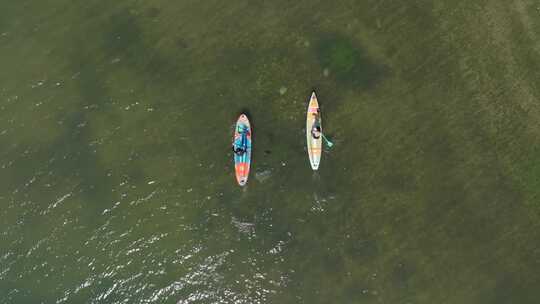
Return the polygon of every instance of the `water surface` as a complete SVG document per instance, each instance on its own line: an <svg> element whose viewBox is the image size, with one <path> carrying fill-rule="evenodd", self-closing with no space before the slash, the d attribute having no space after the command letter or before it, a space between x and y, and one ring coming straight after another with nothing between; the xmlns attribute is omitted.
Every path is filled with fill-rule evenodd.
<svg viewBox="0 0 540 304"><path fill-rule="evenodd" d="M535 1L309 1L84 1L23 1L0 2L0 303L475 303L537 303L540 260L540 115L538 78L540 69L540 23ZM242 190L235 183L230 145L235 119L245 110L253 123L253 166L248 186ZM305 147L305 109L313 88L321 101L324 129L336 146L324 152L319 172L311 171Z"/></svg>

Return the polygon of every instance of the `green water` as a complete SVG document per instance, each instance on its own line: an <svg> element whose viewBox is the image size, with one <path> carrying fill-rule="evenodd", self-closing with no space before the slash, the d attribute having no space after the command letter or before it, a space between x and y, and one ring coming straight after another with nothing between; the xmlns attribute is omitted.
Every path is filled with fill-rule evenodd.
<svg viewBox="0 0 540 304"><path fill-rule="evenodd" d="M0 303L422 303L475 304L538 303L540 299L540 94L540 15L537 2L531 0L455 1L430 0L410 1L70 1L2 0L0 12ZM245 190L235 184L230 146L235 118L245 110L253 123L253 158L251 178ZM305 148L305 111L312 88L316 88L322 109L324 130L335 146L323 153L320 171L311 171Z"/></svg>

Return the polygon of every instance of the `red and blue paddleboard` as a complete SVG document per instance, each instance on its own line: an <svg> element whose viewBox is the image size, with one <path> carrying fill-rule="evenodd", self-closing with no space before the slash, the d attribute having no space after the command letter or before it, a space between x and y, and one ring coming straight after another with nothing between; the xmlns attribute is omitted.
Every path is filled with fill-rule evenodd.
<svg viewBox="0 0 540 304"><path fill-rule="evenodd" d="M245 114L241 114L237 121L234 134L233 145L233 151L235 167L235 172L237 181L240 186L246 185L248 179L250 168L251 158L252 142L252 138L250 122Z"/></svg>

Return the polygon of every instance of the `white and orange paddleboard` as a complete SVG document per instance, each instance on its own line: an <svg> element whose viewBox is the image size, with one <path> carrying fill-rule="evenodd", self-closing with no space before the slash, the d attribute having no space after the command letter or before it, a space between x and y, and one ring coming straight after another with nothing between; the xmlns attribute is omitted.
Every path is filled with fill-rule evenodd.
<svg viewBox="0 0 540 304"><path fill-rule="evenodd" d="M321 158L322 146L322 124L319 106L317 98L315 92L313 92L310 99L308 108L307 112L306 123L306 129L307 149L310 163L313 170L318 170ZM313 129L318 126L319 134L314 134ZM318 138L315 136L318 135Z"/></svg>

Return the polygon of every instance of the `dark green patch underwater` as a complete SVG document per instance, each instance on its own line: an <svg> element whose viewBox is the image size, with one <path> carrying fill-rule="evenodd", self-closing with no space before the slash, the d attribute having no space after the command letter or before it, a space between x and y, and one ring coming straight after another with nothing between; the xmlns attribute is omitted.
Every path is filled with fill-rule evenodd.
<svg viewBox="0 0 540 304"><path fill-rule="evenodd" d="M349 38L342 36L333 34L323 36L319 41L316 47L317 57L323 69L328 69L329 75L333 75L337 81L343 85L366 89L372 88L383 79L386 73L386 69L383 65L376 62L368 55L366 50L356 44Z"/></svg>

